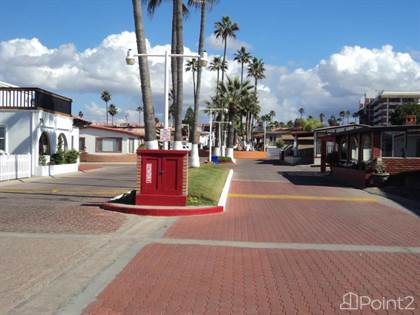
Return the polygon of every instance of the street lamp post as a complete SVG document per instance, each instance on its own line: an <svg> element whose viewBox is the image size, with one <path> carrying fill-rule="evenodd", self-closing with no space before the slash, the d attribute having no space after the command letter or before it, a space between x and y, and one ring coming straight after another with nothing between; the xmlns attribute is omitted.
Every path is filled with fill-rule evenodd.
<svg viewBox="0 0 420 315"><path fill-rule="evenodd" d="M220 128L222 124L226 124L230 125L233 123L230 121L216 121L213 123L217 123L219 124L219 128ZM224 135L222 135L221 131L220 133L220 137L222 137L226 138L226 133L226 132L225 130ZM219 144L220 142L221 138L220 140L219 138ZM225 138L225 143L226 141L226 140ZM224 156L223 154L222 156ZM226 109L225 110L226 112Z"/></svg>
<svg viewBox="0 0 420 315"><path fill-rule="evenodd" d="M210 117L209 120L209 162L211 162L212 152L212 127L213 121L212 112L215 111L227 111L227 109L223 108L207 108L209 109L205 109L209 112Z"/></svg>
<svg viewBox="0 0 420 315"><path fill-rule="evenodd" d="M164 129L169 130L169 63L171 57L188 58L198 58L200 66L205 67L208 62L208 55L205 50L201 55L196 53L190 54L172 54L167 51L163 54L134 54L131 49L128 49L126 57L126 61L127 65L134 65L136 61L136 57L140 57L144 56L149 57L163 57L165 66L164 81L164 100L165 104L164 121ZM167 150L168 148L168 142L170 139L170 131L165 131L165 132L169 133L169 139L164 141L164 149Z"/></svg>

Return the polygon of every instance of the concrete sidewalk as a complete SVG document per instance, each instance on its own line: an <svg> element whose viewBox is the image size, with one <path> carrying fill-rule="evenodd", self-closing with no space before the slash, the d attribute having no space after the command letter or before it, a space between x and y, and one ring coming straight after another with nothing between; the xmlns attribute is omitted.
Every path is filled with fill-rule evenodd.
<svg viewBox="0 0 420 315"><path fill-rule="evenodd" d="M420 222L417 217L394 206L386 200L352 188L336 187L306 167L277 166L266 160L252 161L240 161L236 168L227 210L224 214L179 218L162 237L150 241L96 298L92 295L92 301L82 314L293 314L339 314L340 305L349 307L342 298L349 291L377 302L361 307L362 313L374 313L379 301L403 299L399 309L392 309L393 303L381 305L383 314L403 312L409 314L419 313L420 303Z"/></svg>

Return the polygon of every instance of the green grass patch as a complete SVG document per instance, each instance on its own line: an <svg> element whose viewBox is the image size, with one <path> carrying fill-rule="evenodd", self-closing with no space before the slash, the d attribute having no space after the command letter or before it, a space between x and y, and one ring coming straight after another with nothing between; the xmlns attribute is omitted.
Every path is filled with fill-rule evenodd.
<svg viewBox="0 0 420 315"><path fill-rule="evenodd" d="M203 164L200 168L189 168L189 184L188 205L217 205L218 201L223 189L229 170L230 169L222 165Z"/></svg>

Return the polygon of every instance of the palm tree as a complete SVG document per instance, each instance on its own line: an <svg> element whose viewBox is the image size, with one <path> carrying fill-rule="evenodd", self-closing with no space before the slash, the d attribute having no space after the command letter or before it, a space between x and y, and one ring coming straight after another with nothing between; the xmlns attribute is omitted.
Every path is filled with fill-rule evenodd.
<svg viewBox="0 0 420 315"><path fill-rule="evenodd" d="M172 0L173 6L172 17L171 50L171 54L175 54L177 49L177 8L176 10L177 5L176 0ZM176 100L177 90L178 90L177 85L178 79L177 81L178 66L177 62L178 57L172 57L171 60L172 87L174 95L174 100ZM162 0L142 0L147 6L148 15L153 16L157 8L162 4ZM182 12L185 17L189 15L189 11L187 7L183 4Z"/></svg>
<svg viewBox="0 0 420 315"><path fill-rule="evenodd" d="M217 71L217 74L216 89L219 84L220 72L220 71L224 71L227 70L227 63L223 61L221 57L214 57L212 61L210 62L209 69L211 71Z"/></svg>
<svg viewBox="0 0 420 315"><path fill-rule="evenodd" d="M325 116L323 113L320 113L319 116L320 122L323 124Z"/></svg>
<svg viewBox="0 0 420 315"><path fill-rule="evenodd" d="M303 107L301 107L301 109L300 107L298 111L300 114L300 119L304 118L303 117L303 115L305 111Z"/></svg>
<svg viewBox="0 0 420 315"><path fill-rule="evenodd" d="M147 61L147 57L139 57L139 67L142 96L144 107L145 137L145 144L147 149L158 149L158 143L156 139L155 119L152 95L148 62ZM139 54L143 54L147 53L143 21L142 8L139 0L132 0L137 44L137 49Z"/></svg>
<svg viewBox="0 0 420 315"><path fill-rule="evenodd" d="M227 149L226 156L233 159L234 131L235 115L240 109L241 101L242 97L246 96L252 88L252 87L249 81L247 81L241 84L239 78L230 79L228 76L226 84L222 83L219 86L219 93L223 101L227 105L228 111L228 116L229 120L228 133Z"/></svg>
<svg viewBox="0 0 420 315"><path fill-rule="evenodd" d="M80 110L78 114L79 118L83 119L82 118L84 117L84 113L81 111Z"/></svg>
<svg viewBox="0 0 420 315"><path fill-rule="evenodd" d="M340 117L339 121L342 122L344 122L344 119L346 115L345 111L340 111L339 115Z"/></svg>
<svg viewBox="0 0 420 315"><path fill-rule="evenodd" d="M175 113L175 127L174 148L175 150L182 149L182 118L183 96L183 74L184 70L183 63L183 58L177 58L176 62L177 66L176 71L176 87L175 98L176 102ZM176 54L184 54L183 29L183 0L174 0L174 7L176 19Z"/></svg>
<svg viewBox="0 0 420 315"><path fill-rule="evenodd" d="M349 119L351 114L349 110L348 110L346 111L345 112L345 116L347 120L347 124L349 124Z"/></svg>
<svg viewBox="0 0 420 315"><path fill-rule="evenodd" d="M243 76L244 68L244 64L248 64L251 60L251 55L246 49L243 45L239 50L235 53L234 60L241 64L241 85L243 82Z"/></svg>
<svg viewBox="0 0 420 315"><path fill-rule="evenodd" d="M193 90L194 100L196 97L196 93L197 89L196 84L196 74L199 68L199 61L194 58L186 62L186 69L185 67L186 72L192 71L193 86Z"/></svg>
<svg viewBox="0 0 420 315"><path fill-rule="evenodd" d="M199 158L198 146L199 140L198 124L199 112L199 102L200 98L201 84L202 68L198 65L197 74L197 84L194 95L194 108L193 131L192 142L191 163L190 163L192 167L200 167ZM211 9L212 5L218 0L203 0L199 1L195 0L189 0L189 4L200 8L200 28L198 49L198 53L201 55L204 51L205 32L206 18L206 11L207 4Z"/></svg>
<svg viewBox="0 0 420 315"><path fill-rule="evenodd" d="M101 99L105 102L106 106L106 122L108 125L108 103L111 99L111 93L109 91L105 90L101 93Z"/></svg>
<svg viewBox="0 0 420 315"><path fill-rule="evenodd" d="M141 125L141 113L144 111L143 106L138 106L136 110L138 111L139 115L139 125Z"/></svg>
<svg viewBox="0 0 420 315"><path fill-rule="evenodd" d="M254 79L254 85L255 93L257 93L257 88L258 80L261 80L265 78L265 69L263 60L257 58L255 56L249 64L248 69L248 77L253 77Z"/></svg>
<svg viewBox="0 0 420 315"><path fill-rule="evenodd" d="M118 109L114 104L110 104L108 110L109 115L111 115L112 121L112 127L114 124L114 116L117 115L119 110Z"/></svg>
<svg viewBox="0 0 420 315"><path fill-rule="evenodd" d="M354 118L354 122L355 124L359 115L358 112L354 112L352 115L352 117Z"/></svg>
<svg viewBox="0 0 420 315"><path fill-rule="evenodd" d="M239 26L238 24L231 21L230 17L226 16L223 16L221 20L221 21L215 23L215 29L214 33L216 36L216 38L220 38L222 39L224 43L224 48L223 63L224 65L226 61L227 45L228 38L236 38L236 32L239 31ZM224 81L224 77L225 73L224 69L222 69L222 84Z"/></svg>

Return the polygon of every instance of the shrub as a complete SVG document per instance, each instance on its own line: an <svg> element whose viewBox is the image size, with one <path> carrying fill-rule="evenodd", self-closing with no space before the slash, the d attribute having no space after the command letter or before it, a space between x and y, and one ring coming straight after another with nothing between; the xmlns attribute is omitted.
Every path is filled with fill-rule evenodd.
<svg viewBox="0 0 420 315"><path fill-rule="evenodd" d="M48 165L47 164L47 160L45 155L40 155L39 160L39 165L44 166Z"/></svg>
<svg viewBox="0 0 420 315"><path fill-rule="evenodd" d="M64 153L64 155L65 163L70 164L78 163L77 162L77 160L80 154L79 153L77 150L72 149Z"/></svg>
<svg viewBox="0 0 420 315"><path fill-rule="evenodd" d="M280 138L280 140L279 138L276 142L276 147L278 148L282 148L285 144L284 140Z"/></svg>
<svg viewBox="0 0 420 315"><path fill-rule="evenodd" d="M229 157L224 157L220 156L219 158L218 156L218 160L221 162L232 162L232 159Z"/></svg>
<svg viewBox="0 0 420 315"><path fill-rule="evenodd" d="M60 151L58 151L58 152L51 155L50 160L50 165L60 165L65 163L65 159L64 152Z"/></svg>

